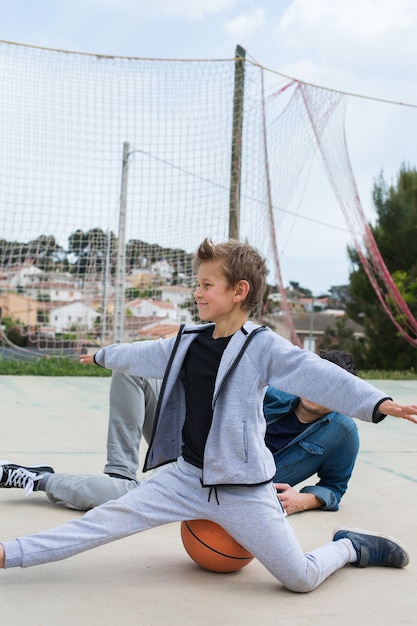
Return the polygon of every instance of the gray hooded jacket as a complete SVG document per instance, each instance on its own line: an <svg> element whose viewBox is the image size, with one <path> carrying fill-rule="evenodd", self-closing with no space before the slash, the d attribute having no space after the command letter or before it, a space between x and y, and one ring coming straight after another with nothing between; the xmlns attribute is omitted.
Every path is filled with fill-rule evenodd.
<svg viewBox="0 0 417 626"><path fill-rule="evenodd" d="M372 421L375 407L387 396L383 392L332 363L311 352L300 349L269 329L248 321L231 339L223 354L217 374L212 404L213 418L205 449L203 467L203 485L229 484L250 485L266 482L273 478L276 470L274 460L264 441L266 424L263 411L263 399L268 384L290 394L305 398L334 410L367 421ZM143 471L174 461L181 455L183 426L185 418L185 395L180 373L185 356L191 343L207 325L188 325L181 328L176 338L145 341L128 344L113 344L98 351L95 356L96 363L104 367L143 377L163 378L153 433Z"/></svg>

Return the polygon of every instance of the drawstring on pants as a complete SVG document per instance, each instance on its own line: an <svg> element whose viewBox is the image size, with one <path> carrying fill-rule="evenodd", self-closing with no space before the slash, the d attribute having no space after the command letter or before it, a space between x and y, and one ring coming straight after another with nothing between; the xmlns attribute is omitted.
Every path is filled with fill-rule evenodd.
<svg viewBox="0 0 417 626"><path fill-rule="evenodd" d="M216 485L212 486L214 485L208 487L203 485L202 479L200 479L200 481L202 488L207 488L209 489L208 494L208 500L206 501L210 502L212 493L214 492L215 498L218 506L220 504L218 496L217 486Z"/></svg>

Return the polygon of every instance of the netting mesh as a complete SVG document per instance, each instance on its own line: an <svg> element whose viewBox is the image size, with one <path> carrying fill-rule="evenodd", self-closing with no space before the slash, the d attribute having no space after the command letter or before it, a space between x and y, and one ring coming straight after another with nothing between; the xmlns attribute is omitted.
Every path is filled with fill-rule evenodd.
<svg viewBox="0 0 417 626"><path fill-rule="evenodd" d="M233 96L233 62L188 63L93 57L1 45L0 49L3 87L0 104L2 202L7 210L1 225L2 235L18 234L24 240L50 232L63 247L76 227L84 231L95 227L117 230L123 143L127 141L130 145L128 200L131 209L128 214L129 237L153 241L157 233L160 246L193 246L208 230L219 238L227 234L221 214L227 206L231 131L231 100Z"/></svg>
<svg viewBox="0 0 417 626"><path fill-rule="evenodd" d="M417 346L417 322L394 281L382 257L363 209L349 157L345 132L345 112L346 98L314 87L300 84L299 88L316 135L318 149L327 172L328 177L352 237L352 241L361 263L382 307L401 335L410 345ZM325 99L323 93L333 100L329 110L334 110L326 125L322 125L321 105Z"/></svg>
<svg viewBox="0 0 417 626"><path fill-rule="evenodd" d="M0 207L1 264L4 290L10 282L26 298L33 298L21 320L29 334L39 336L34 326L48 326L50 334L71 333L78 338L100 333L98 318L103 318L103 305L108 309L107 330L111 339L115 294L114 289L120 221L124 145L128 143L128 156L124 173L126 177L125 221L126 243L126 286L133 300L154 299L154 307L137 302L128 313L137 322L132 335L136 337L140 328L162 320L176 324L190 314L158 305L163 298L161 287L178 285L190 289L189 255L206 235L220 241L228 238L228 221L235 60L190 62L117 58L59 52L2 43L0 47L1 89L0 100Z"/></svg>
<svg viewBox="0 0 417 626"><path fill-rule="evenodd" d="M63 52L0 42L0 211L0 305L3 325L7 318L19 325L20 343L30 347L78 351L87 340L101 344L174 334L181 321L193 321L191 255L204 236L221 242L230 236L230 208L238 213L239 237L258 247L268 260L269 282L281 291L282 307L294 343L298 343L281 279L279 240L284 212L288 209L315 156L320 153L342 207L351 231L363 233L363 217L356 202L354 181L344 143L344 99L340 94L282 78L252 62L245 62L244 81L235 89L236 60L188 61L122 58ZM236 166L240 171L240 206L230 200ZM242 132L236 136L234 110L237 95L242 104ZM238 163L233 161L235 151L242 155Z"/></svg>

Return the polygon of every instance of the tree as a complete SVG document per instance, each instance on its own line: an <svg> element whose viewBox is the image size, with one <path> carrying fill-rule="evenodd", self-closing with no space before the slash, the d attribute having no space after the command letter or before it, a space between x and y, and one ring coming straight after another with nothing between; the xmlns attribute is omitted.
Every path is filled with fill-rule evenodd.
<svg viewBox="0 0 417 626"><path fill-rule="evenodd" d="M417 249L415 244L417 233L417 169L402 166L397 177L396 184L388 185L382 173L374 183L373 200L377 215L377 222L372 228L373 235L386 265L396 284L406 301L413 315L417 316ZM359 264L359 259L355 250L350 247L348 251L351 261L358 267L350 275L350 300L347 305L347 312L350 317L364 326L367 341L362 355L364 367L389 370L417 368L417 348L408 343L400 334L383 309L370 283L364 270Z"/></svg>
<svg viewBox="0 0 417 626"><path fill-rule="evenodd" d="M23 325L19 320L15 320L9 317L6 317L1 320L4 329L4 333L8 340L15 345L21 347L25 345L26 339Z"/></svg>
<svg viewBox="0 0 417 626"><path fill-rule="evenodd" d="M94 228L84 232L80 228L70 235L68 242L69 247L68 252L76 257L76 261L72 269L73 273L79 274L92 273L99 274L104 271L107 252L107 247L110 242L110 258L112 263L115 252L116 242L114 234L111 231L110 236L99 228Z"/></svg>
<svg viewBox="0 0 417 626"><path fill-rule="evenodd" d="M17 265L27 262L33 263L40 269L45 270L52 270L62 263L65 258L65 253L62 247L56 241L54 236L50 235L42 235L26 243L16 242L9 242L5 240L0 240L0 263L1 267Z"/></svg>
<svg viewBox="0 0 417 626"><path fill-rule="evenodd" d="M56 241L54 236L50 235L42 235L37 238L29 242L29 252L35 263L36 267L44 271L53 270L58 266L60 266L65 256L63 249Z"/></svg>
<svg viewBox="0 0 417 626"><path fill-rule="evenodd" d="M320 349L333 349L345 351L351 353L352 355L357 369L364 367L363 350L363 341L356 338L354 330L349 325L349 317L345 315L336 320L334 327L327 326L324 332L322 340L320 343Z"/></svg>

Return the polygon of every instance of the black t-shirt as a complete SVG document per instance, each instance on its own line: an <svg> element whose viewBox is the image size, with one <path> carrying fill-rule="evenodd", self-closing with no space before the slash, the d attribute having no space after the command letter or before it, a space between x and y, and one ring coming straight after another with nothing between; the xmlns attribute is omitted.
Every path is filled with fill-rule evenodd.
<svg viewBox="0 0 417 626"><path fill-rule="evenodd" d="M267 446L273 454L274 453L280 450L301 433L309 426L312 424L308 423L303 423L299 421L294 411L292 410L284 417L283 417L272 424L269 424L266 432L265 441Z"/></svg>
<svg viewBox="0 0 417 626"><path fill-rule="evenodd" d="M204 331L192 342L185 358L181 377L185 387L186 405L186 417L182 433L183 443L182 450L184 459L191 464L202 469L205 444L213 419L212 402L216 376L223 353L231 337L214 339L212 336L213 328L211 327Z"/></svg>

